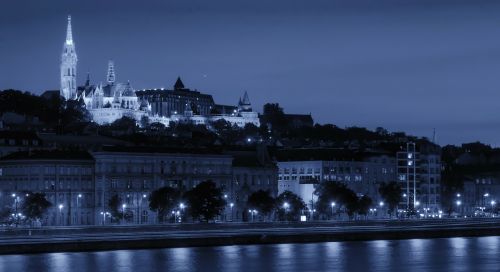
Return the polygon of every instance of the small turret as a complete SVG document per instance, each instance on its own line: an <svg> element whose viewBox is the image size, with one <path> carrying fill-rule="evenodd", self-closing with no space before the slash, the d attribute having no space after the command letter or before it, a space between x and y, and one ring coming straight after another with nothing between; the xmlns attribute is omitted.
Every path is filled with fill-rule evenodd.
<svg viewBox="0 0 500 272"><path fill-rule="evenodd" d="M240 99L240 103L239 105L240 111L252 111L252 109L250 101L246 90L243 97L243 100Z"/></svg>
<svg viewBox="0 0 500 272"><path fill-rule="evenodd" d="M185 88L185 87L180 77L178 77L174 85L174 90L181 90Z"/></svg>

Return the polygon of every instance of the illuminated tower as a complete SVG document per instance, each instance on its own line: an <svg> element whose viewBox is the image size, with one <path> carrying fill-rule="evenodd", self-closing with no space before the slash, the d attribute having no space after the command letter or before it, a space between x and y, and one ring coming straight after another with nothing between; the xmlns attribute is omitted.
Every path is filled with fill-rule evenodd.
<svg viewBox="0 0 500 272"><path fill-rule="evenodd" d="M111 60L109 60L108 65L107 80L108 84L113 85L115 82L116 78L115 73L114 62Z"/></svg>
<svg viewBox="0 0 500 272"><path fill-rule="evenodd" d="M63 47L63 51L61 59L60 71L61 75L61 80L60 95L67 100L76 98L76 93L77 85L76 87L77 57L74 42L73 43L71 20L71 16L68 16L67 33L65 42Z"/></svg>

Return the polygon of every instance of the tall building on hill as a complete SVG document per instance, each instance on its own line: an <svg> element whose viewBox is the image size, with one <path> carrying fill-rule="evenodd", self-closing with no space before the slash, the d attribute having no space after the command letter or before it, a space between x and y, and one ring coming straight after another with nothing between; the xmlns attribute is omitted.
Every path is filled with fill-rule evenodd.
<svg viewBox="0 0 500 272"><path fill-rule="evenodd" d="M60 71L61 78L60 95L66 99L75 99L77 86L76 80L77 68L77 62L78 60L73 39L72 33L71 16L68 16L66 39L63 46L63 50L61 58Z"/></svg>
<svg viewBox="0 0 500 272"><path fill-rule="evenodd" d="M99 124L109 124L123 117L133 118L139 125L146 121L150 123L161 123L168 127L171 122L209 125L211 123L222 119L234 125L243 127L247 124L260 125L258 113L253 111L248 94L245 92L243 97L236 106L217 105L211 95L187 88L178 76L172 90L163 89L147 89L136 91L129 82L123 83L118 81L114 61L109 61L105 83L92 85L88 75L84 86L77 87L76 76L77 58L72 34L71 17L68 18L67 34L61 61L61 84L60 95L67 100L76 99L81 101L92 117L93 121Z"/></svg>

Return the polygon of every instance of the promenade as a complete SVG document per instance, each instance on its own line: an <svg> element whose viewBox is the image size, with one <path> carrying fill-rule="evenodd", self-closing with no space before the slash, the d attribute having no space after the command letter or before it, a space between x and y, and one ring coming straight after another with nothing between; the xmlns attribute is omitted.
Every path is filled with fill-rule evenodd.
<svg viewBox="0 0 500 272"><path fill-rule="evenodd" d="M293 243L371 240L382 240L424 238L468 237L479 236L500 236L500 218L476 219L421 220L402 221L394 220L380 220L339 222L275 223L230 223L153 225L143 226L131 225L123 226L59 227L33 229L29 228L17 228L1 229L0 234L0 254L9 254L55 252L155 248L203 246L215 246L245 244Z"/></svg>

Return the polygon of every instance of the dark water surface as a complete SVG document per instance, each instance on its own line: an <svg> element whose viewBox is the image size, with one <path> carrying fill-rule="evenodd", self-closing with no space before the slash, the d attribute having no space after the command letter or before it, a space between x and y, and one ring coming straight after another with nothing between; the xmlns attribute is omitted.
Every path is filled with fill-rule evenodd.
<svg viewBox="0 0 500 272"><path fill-rule="evenodd" d="M481 237L477 238L418 239L404 240L386 240L359 242L336 242L301 244L252 245L188 248L153 249L149 250L125 250L72 253L58 253L27 255L8 255L0 256L0 271L76 271L195 271L256 271L260 272L275 271L433 271L500 271L500 237Z"/></svg>

